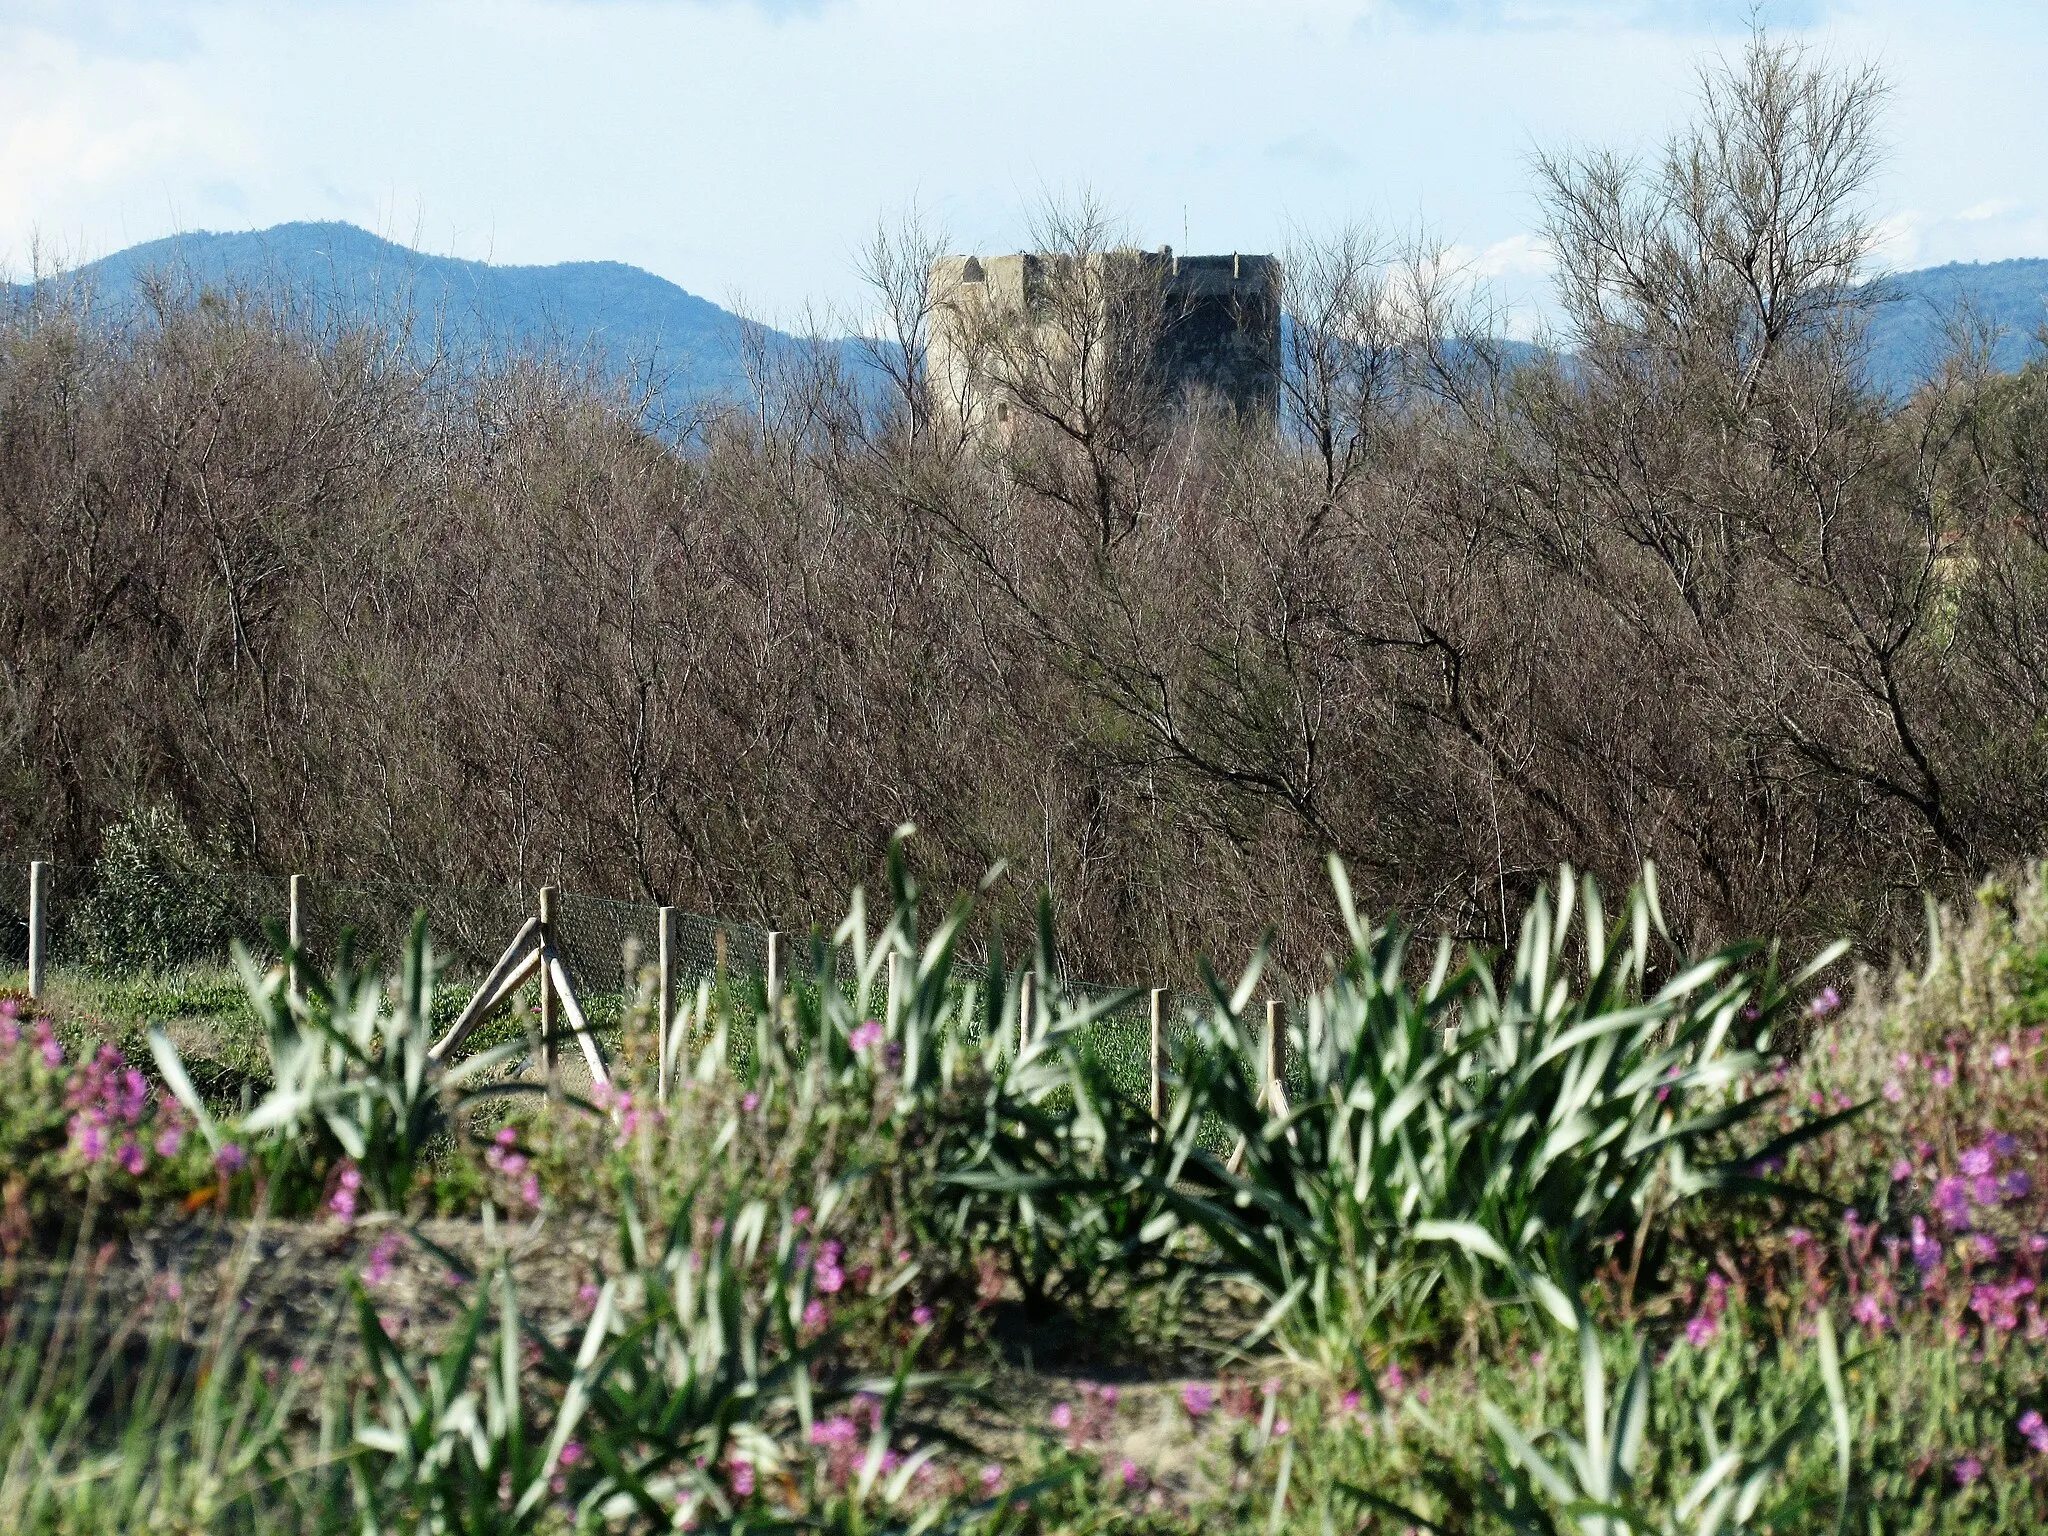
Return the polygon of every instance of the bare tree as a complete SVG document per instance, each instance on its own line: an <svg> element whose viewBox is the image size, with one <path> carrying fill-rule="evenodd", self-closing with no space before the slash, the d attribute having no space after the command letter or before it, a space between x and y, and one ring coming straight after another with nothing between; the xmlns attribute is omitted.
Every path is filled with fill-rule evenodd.
<svg viewBox="0 0 2048 1536"><path fill-rule="evenodd" d="M848 326L862 357L888 381L906 417L913 440L922 440L931 428L933 406L930 375L931 324L938 303L932 271L949 244L946 232L929 224L914 203L892 223L878 222L875 233L856 259L856 272L875 299L875 311Z"/></svg>

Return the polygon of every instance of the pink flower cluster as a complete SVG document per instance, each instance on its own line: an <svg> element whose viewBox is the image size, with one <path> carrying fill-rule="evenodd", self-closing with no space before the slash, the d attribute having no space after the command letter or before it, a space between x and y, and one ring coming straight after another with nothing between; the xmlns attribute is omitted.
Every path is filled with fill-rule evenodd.
<svg viewBox="0 0 2048 1536"><path fill-rule="evenodd" d="M1701 1309L1686 1324L1684 1335L1687 1344L1695 1348L1702 1348L1720 1334L1721 1320L1727 1308L1729 1284L1725 1276L1717 1271L1708 1274Z"/></svg>
<svg viewBox="0 0 2048 1536"><path fill-rule="evenodd" d="M1984 1325L2001 1333L2010 1333L2020 1326L2018 1303L2035 1292L2037 1283L2030 1277L2023 1275L2003 1283L1980 1284L1973 1287L1968 1306ZM2033 1325L2029 1330L2029 1338L2036 1337L2041 1327L2038 1306L2029 1309Z"/></svg>
<svg viewBox="0 0 2048 1536"><path fill-rule="evenodd" d="M406 1238L402 1231L394 1229L381 1236L373 1247L367 1268L362 1272L363 1283L372 1288L380 1287L389 1281L395 1270L396 1261L406 1247Z"/></svg>
<svg viewBox="0 0 2048 1536"><path fill-rule="evenodd" d="M2018 1140L2004 1133L1994 1133L1960 1154L1957 1173L1938 1178L1931 1199L1946 1225L1953 1229L1967 1229L1978 1209L1993 1209L2005 1202L2024 1200L2032 1193L2031 1176L2021 1167L1999 1174L1999 1164L2019 1152Z"/></svg>
<svg viewBox="0 0 2048 1536"><path fill-rule="evenodd" d="M539 1209L541 1198L537 1175L531 1170L528 1158L517 1150L517 1134L512 1126L504 1126L497 1131L485 1153L485 1163L492 1169L517 1182L521 1200L530 1209Z"/></svg>
<svg viewBox="0 0 2048 1536"><path fill-rule="evenodd" d="M755 1469L752 1463L735 1455L728 1463L728 1484L735 1498L745 1499L752 1497L756 1491Z"/></svg>
<svg viewBox="0 0 2048 1536"><path fill-rule="evenodd" d="M812 1264L814 1279L818 1289L828 1295L837 1294L844 1286L847 1280L841 1264L843 1253L843 1245L837 1241L827 1241L820 1245Z"/></svg>
<svg viewBox="0 0 2048 1536"><path fill-rule="evenodd" d="M2017 1244L2010 1255L1988 1233L1965 1233L1946 1249L1921 1215L1911 1218L1909 1238L1882 1236L1875 1223L1864 1223L1853 1209L1843 1221L1842 1273L1850 1294L1850 1316L1871 1332L1894 1327L1900 1314L1912 1310L1943 1318L1950 1337L1960 1340L1967 1331L1966 1316L1974 1315L1990 1340L2010 1336L2024 1325L2029 1341L2048 1339L2048 1323L2031 1297L2039 1290L2041 1261L2048 1252L2048 1238L2037 1235ZM1817 1306L1828 1290L1816 1257L1808 1267L1808 1290ZM1982 1274L1986 1266L1998 1266L2000 1273Z"/></svg>
<svg viewBox="0 0 2048 1536"><path fill-rule="evenodd" d="M1048 1416L1048 1423L1066 1438L1069 1449L1077 1451L1087 1444L1106 1441L1110 1438L1114 1427L1120 1395L1117 1387L1084 1381L1077 1384L1076 1391L1081 1400L1078 1412L1071 1401L1061 1401L1054 1406Z"/></svg>
<svg viewBox="0 0 2048 1536"><path fill-rule="evenodd" d="M69 1146L88 1163L96 1163L112 1154L114 1163L132 1176L138 1176L146 1169L149 1153L140 1127L152 1099L142 1072L128 1065L122 1053L108 1042L74 1074L67 1088L66 1105L72 1111L68 1128ZM47 1021L39 1021L40 1028L47 1029Z"/></svg>
<svg viewBox="0 0 2048 1536"><path fill-rule="evenodd" d="M54 1071L62 1066L64 1060L62 1044L57 1040L49 1018L37 1018L33 1025L33 1037L37 1052L45 1068ZM0 1000L0 1047L11 1053L21 1043L20 1005L13 999Z"/></svg>
<svg viewBox="0 0 2048 1536"><path fill-rule="evenodd" d="M361 1173L352 1161L343 1160L333 1177L334 1186L327 1203L330 1211L347 1225L353 1223L359 1206L362 1181Z"/></svg>
<svg viewBox="0 0 2048 1536"><path fill-rule="evenodd" d="M856 1053L864 1052L881 1043L884 1036L884 1029L881 1020L870 1018L855 1028L849 1038L849 1044Z"/></svg>
<svg viewBox="0 0 2048 1536"><path fill-rule="evenodd" d="M658 1123L662 1111L648 1109L636 1104L633 1093L605 1084L599 1084L593 1091L593 1100L600 1108L613 1114L617 1122L615 1148L624 1149L643 1126Z"/></svg>
<svg viewBox="0 0 2048 1536"><path fill-rule="evenodd" d="M847 1412L813 1423L810 1434L811 1444L825 1452L825 1475L836 1487L845 1488L865 1458L867 1444L881 1418L882 1400L873 1394L864 1392L855 1396ZM902 1453L892 1448L884 1452L880 1469L885 1475L898 1469L902 1463Z"/></svg>

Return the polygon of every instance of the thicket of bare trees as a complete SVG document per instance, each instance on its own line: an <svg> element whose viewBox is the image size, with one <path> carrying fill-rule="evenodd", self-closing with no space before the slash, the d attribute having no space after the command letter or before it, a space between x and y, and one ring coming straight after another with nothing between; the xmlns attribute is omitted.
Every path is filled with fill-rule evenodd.
<svg viewBox="0 0 2048 1536"><path fill-rule="evenodd" d="M1363 898L1459 934L1497 939L1559 859L1622 883L1652 857L1682 937L1855 932L1879 949L1907 932L1923 886L1946 888L2048 841L2048 375L1987 376L1969 344L1909 403L1873 394L1859 368L1878 84L1765 40L1707 82L1698 122L1651 162L1564 155L1540 164L1568 329L1557 357L1514 364L1474 336L1441 270L1348 233L1290 258L1283 430L1202 406L1163 417L1141 382L1062 374L1061 357L1007 359L1033 389L1001 434L969 432L931 397L929 236L885 230L866 259L887 333L864 380L835 351L758 355L755 401L712 418L685 451L650 435L603 385L536 361L471 369L425 360L401 329L305 324L261 296L164 294L140 316L105 321L47 293L0 324L0 714L7 844L87 860L103 827L136 801L168 801L231 856L259 867L472 882L546 879L787 926L831 914L906 819L933 878L968 885L1000 858L1011 919L1049 885L1079 970L1104 977L1180 976L1195 951L1235 964L1271 922L1297 965L1328 944L1321 855L1341 851ZM1085 216L1063 231L1076 250L1102 239Z"/></svg>

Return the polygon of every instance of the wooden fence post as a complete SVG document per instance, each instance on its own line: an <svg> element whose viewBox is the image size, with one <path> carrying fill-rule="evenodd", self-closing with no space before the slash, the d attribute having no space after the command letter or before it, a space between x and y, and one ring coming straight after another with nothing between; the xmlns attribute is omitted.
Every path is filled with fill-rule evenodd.
<svg viewBox="0 0 2048 1536"><path fill-rule="evenodd" d="M48 861L37 860L30 863L28 957L28 991L32 999L41 997L44 988L47 952L48 904Z"/></svg>
<svg viewBox="0 0 2048 1536"><path fill-rule="evenodd" d="M1030 1045L1035 1032L1036 994L1036 977L1034 971L1026 971L1020 979L1018 1017L1018 1052L1020 1056Z"/></svg>
<svg viewBox="0 0 2048 1536"><path fill-rule="evenodd" d="M893 1019L899 1008L899 954L892 949L886 958L886 982L884 1006L884 1020Z"/></svg>
<svg viewBox="0 0 2048 1536"><path fill-rule="evenodd" d="M303 876L293 873L288 880L287 939L293 958L288 968L288 986L294 998L303 994L303 979L297 955L304 942L303 906Z"/></svg>
<svg viewBox="0 0 2048 1536"><path fill-rule="evenodd" d="M665 1104L669 1093L671 1061L675 1043L672 1038L675 1027L675 907L664 905L658 909L657 946L658 993L657 998L657 1080L658 1102Z"/></svg>
<svg viewBox="0 0 2048 1536"><path fill-rule="evenodd" d="M556 1067L555 1031L556 1009L550 978L543 972L541 977L540 1006L541 1066L544 1074L552 1077ZM552 945L555 939L553 928L556 912L557 887L543 886L539 892L539 915L543 930L541 942Z"/></svg>
<svg viewBox="0 0 2048 1536"><path fill-rule="evenodd" d="M1284 1086L1285 1048L1284 1020L1279 999L1268 999L1266 1007L1266 1072L1268 1084L1268 1106L1271 1113L1284 1114L1287 1106Z"/></svg>
<svg viewBox="0 0 2048 1536"><path fill-rule="evenodd" d="M782 934L778 931L768 931L766 935L766 955L765 996L771 1020L779 1023L781 994L783 989L783 968L781 950Z"/></svg>
<svg viewBox="0 0 2048 1536"><path fill-rule="evenodd" d="M1155 987L1150 993L1149 1103L1151 1116L1155 1124L1154 1137L1160 1136L1166 1111L1164 1060L1164 1011L1167 988Z"/></svg>

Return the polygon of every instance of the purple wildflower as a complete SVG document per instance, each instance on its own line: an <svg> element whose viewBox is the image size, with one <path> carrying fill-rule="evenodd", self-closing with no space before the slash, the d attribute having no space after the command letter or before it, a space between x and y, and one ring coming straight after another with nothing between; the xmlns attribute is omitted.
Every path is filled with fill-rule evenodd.
<svg viewBox="0 0 2048 1536"><path fill-rule="evenodd" d="M373 1249L368 1266L362 1274L363 1281L372 1288L380 1286L390 1279L395 1267L394 1262L403 1248L405 1240L402 1232L392 1231L380 1237Z"/></svg>
<svg viewBox="0 0 2048 1536"><path fill-rule="evenodd" d="M1969 1191L1964 1179L1958 1176L1947 1176L1938 1181L1933 1196L1933 1203L1950 1226L1963 1227L1969 1224Z"/></svg>
<svg viewBox="0 0 2048 1536"><path fill-rule="evenodd" d="M1939 1265L1942 1259L1942 1249L1939 1241L1929 1236L1924 1218L1916 1216L1912 1220L1911 1252L1915 1265L1923 1271L1931 1270Z"/></svg>

